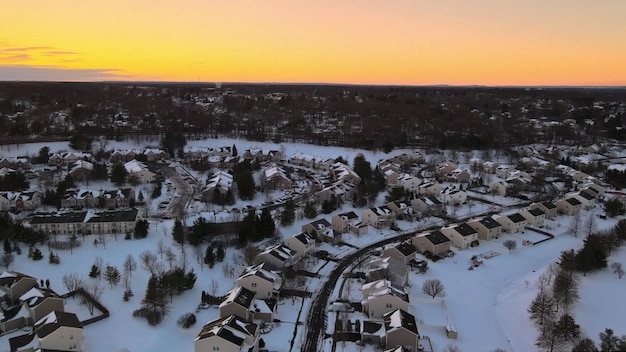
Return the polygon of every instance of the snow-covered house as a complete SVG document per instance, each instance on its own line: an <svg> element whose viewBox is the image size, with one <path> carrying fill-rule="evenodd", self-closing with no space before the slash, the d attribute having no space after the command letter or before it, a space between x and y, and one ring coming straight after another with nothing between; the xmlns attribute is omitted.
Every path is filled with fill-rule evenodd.
<svg viewBox="0 0 626 352"><path fill-rule="evenodd" d="M546 219L550 219L554 218L557 214L558 212L558 208L553 202L549 201L543 201L545 202L537 203L532 203L529 208L532 209L536 208L541 210L545 213L545 217Z"/></svg>
<svg viewBox="0 0 626 352"><path fill-rule="evenodd" d="M457 225L451 225L443 227L440 231L447 237L452 241L452 244L460 249L467 249L472 243L478 239L478 232L466 223L462 223Z"/></svg>
<svg viewBox="0 0 626 352"><path fill-rule="evenodd" d="M35 323L34 328L32 333L15 337L9 339L10 351L82 351L82 343L84 339L83 331L83 327L76 315L72 313L54 311L47 315Z"/></svg>
<svg viewBox="0 0 626 352"><path fill-rule="evenodd" d="M421 253L428 252L434 255L439 255L449 251L452 241L447 237L439 230L434 231L429 233L423 233L412 237L412 243Z"/></svg>
<svg viewBox="0 0 626 352"><path fill-rule="evenodd" d="M301 230L306 233L312 235L312 236L317 238L317 237L321 236L321 234L325 229L332 228L332 224L325 219L327 218L321 218L315 221L302 225Z"/></svg>
<svg viewBox="0 0 626 352"><path fill-rule="evenodd" d="M418 186L420 185L421 181L421 180L416 177L409 174L404 173L399 176L397 180L397 185L402 187L407 191L413 192L416 193L418 192Z"/></svg>
<svg viewBox="0 0 626 352"><path fill-rule="evenodd" d="M0 274L0 289L2 296L6 295L10 303L17 304L20 297L31 289L38 286L36 278L20 273L12 271L5 271Z"/></svg>
<svg viewBox="0 0 626 352"><path fill-rule="evenodd" d="M395 284L388 280L381 279L363 285L362 288L363 297L361 302L362 306L362 311L370 318L382 318L384 314L399 309L408 310L409 306L409 297L404 287Z"/></svg>
<svg viewBox="0 0 626 352"><path fill-rule="evenodd" d="M448 161L441 162L437 167L436 171L438 175L442 177L450 173L459 167L458 166L457 164L453 162L448 160Z"/></svg>
<svg viewBox="0 0 626 352"><path fill-rule="evenodd" d="M38 191L32 191L14 192L10 191L8 192L0 192L0 210L36 210L41 204L42 194Z"/></svg>
<svg viewBox="0 0 626 352"><path fill-rule="evenodd" d="M390 246L382 251L382 255L386 257L391 257L395 258L399 260L405 264L407 264L413 259L415 259L417 252L417 250L413 244L409 242L400 242L400 243Z"/></svg>
<svg viewBox="0 0 626 352"><path fill-rule="evenodd" d="M244 287L251 291L255 292L257 298L269 298L277 296L282 286L282 279L280 275L268 269L265 264L261 264L253 266L245 268L242 274L237 278L236 283L239 286Z"/></svg>
<svg viewBox="0 0 626 352"><path fill-rule="evenodd" d="M428 196L435 196L435 197L440 193L442 188L443 188L441 184L435 181L431 181L423 180L418 186L418 194Z"/></svg>
<svg viewBox="0 0 626 352"><path fill-rule="evenodd" d="M255 294L256 293L243 287L236 287L228 293L224 301L221 302L219 306L219 314L220 318L225 318L232 315L236 316L244 321L251 322L253 319L253 303Z"/></svg>
<svg viewBox="0 0 626 352"><path fill-rule="evenodd" d="M79 160L74 162L71 167L68 173L72 178L76 182L84 182L92 179L93 175L94 164L90 162L83 160Z"/></svg>
<svg viewBox="0 0 626 352"><path fill-rule="evenodd" d="M397 259L392 257L384 257L380 258L376 258L371 260L364 265L366 277L371 280L386 279L393 282L398 285L405 286L408 284L408 274L410 270L408 266Z"/></svg>
<svg viewBox="0 0 626 352"><path fill-rule="evenodd" d="M220 196L223 197L231 190L233 183L233 175L225 171L220 170L210 177L202 191L202 199L206 202L212 201L216 193L214 192L219 192Z"/></svg>
<svg viewBox="0 0 626 352"><path fill-rule="evenodd" d="M351 201L354 190L354 184L341 180L343 181L338 181L326 186L319 191L318 191L316 195L319 203L332 200L333 198L338 201L344 203Z"/></svg>
<svg viewBox="0 0 626 352"><path fill-rule="evenodd" d="M382 228L390 225L394 218L396 214L388 207L384 205L382 206L364 209L362 212L361 218L363 223L377 228Z"/></svg>
<svg viewBox="0 0 626 352"><path fill-rule="evenodd" d="M293 236L289 237L284 241L285 245L293 251L297 260L305 256L311 252L315 249L315 240L310 236L304 232L301 232Z"/></svg>
<svg viewBox="0 0 626 352"><path fill-rule="evenodd" d="M33 287L19 298L19 301L23 304L27 306L31 314L32 322L35 322L54 311L63 312L64 310L64 300L51 290L42 288Z"/></svg>
<svg viewBox="0 0 626 352"><path fill-rule="evenodd" d="M136 160L132 160L123 164L123 165L127 172L129 177L135 177L142 183L148 183L153 182L155 177L155 173L151 172L145 164Z"/></svg>
<svg viewBox="0 0 626 352"><path fill-rule="evenodd" d="M218 351L223 352L254 352L258 351L259 337L259 329L257 325L252 323L247 322L233 315L209 322L203 326L200 332L194 340L194 352Z"/></svg>
<svg viewBox="0 0 626 352"><path fill-rule="evenodd" d="M415 215L415 211L409 203L398 201L393 201L395 202L390 202L385 205L394 213L396 218L401 219L409 219Z"/></svg>
<svg viewBox="0 0 626 352"><path fill-rule="evenodd" d="M384 315L383 318L385 330L385 348L394 348L398 346L402 346L412 351L417 351L420 337L417 327L416 321L414 316L406 311L401 309L397 309Z"/></svg>
<svg viewBox="0 0 626 352"><path fill-rule="evenodd" d="M528 224L528 220L523 216L519 213L516 213L508 215L504 215L496 217L495 220L502 225L503 231L510 233L514 233L518 232L523 231Z"/></svg>
<svg viewBox="0 0 626 352"><path fill-rule="evenodd" d="M411 204L414 209L422 214L426 216L431 215L436 216L440 215L445 214L445 205L439 200L433 196L429 196L425 197L419 197L411 200Z"/></svg>
<svg viewBox="0 0 626 352"><path fill-rule="evenodd" d="M276 165L272 165L272 166L264 170L262 184L266 189L271 190L288 190L292 188L293 184L291 180L287 177L284 169Z"/></svg>
<svg viewBox="0 0 626 352"><path fill-rule="evenodd" d="M349 231L349 227L351 223L358 220L358 216L355 212L352 211L348 212L335 215L331 218L332 228L336 231L341 233L345 233Z"/></svg>
<svg viewBox="0 0 626 352"><path fill-rule="evenodd" d="M579 214L582 207L582 203L577 198L573 197L569 197L567 198L561 199L554 202L559 212L571 216Z"/></svg>
<svg viewBox="0 0 626 352"><path fill-rule="evenodd" d="M467 199L467 194L466 192L455 187L446 187L441 190L439 195L439 199L443 204L457 205L464 204Z"/></svg>
<svg viewBox="0 0 626 352"><path fill-rule="evenodd" d="M293 265L297 259L296 252L292 250L288 247L282 244L278 244L267 248L258 254L254 258L254 265L265 264L271 268L282 269Z"/></svg>
<svg viewBox="0 0 626 352"><path fill-rule="evenodd" d="M354 172L352 168L342 163L338 162L332 164L329 171L331 176L333 180L338 181L344 181L349 182L353 184L358 184L361 179L356 172Z"/></svg>
<svg viewBox="0 0 626 352"><path fill-rule="evenodd" d="M453 170L449 173L445 175L446 180L449 182L465 183L469 183L471 176L467 170L459 169L458 168Z"/></svg>
<svg viewBox="0 0 626 352"><path fill-rule="evenodd" d="M491 240L495 238L499 238L502 232L502 225L492 218L493 217L488 216L481 219L474 219L467 222L467 224L477 231L479 239L486 240Z"/></svg>
<svg viewBox="0 0 626 352"><path fill-rule="evenodd" d="M529 209L531 208L524 210L520 211L520 214L526 218L528 222L528 226L541 227L543 226L545 220L546 214L541 209L537 208Z"/></svg>

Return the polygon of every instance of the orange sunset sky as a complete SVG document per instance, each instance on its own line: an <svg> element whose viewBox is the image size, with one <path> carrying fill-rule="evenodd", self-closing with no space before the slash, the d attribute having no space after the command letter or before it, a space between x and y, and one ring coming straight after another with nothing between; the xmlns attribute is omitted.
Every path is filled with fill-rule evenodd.
<svg viewBox="0 0 626 352"><path fill-rule="evenodd" d="M291 82L426 85L436 84L471 85L626 85L626 0L241 0L29 0L25 1L4 1L0 13L0 80L53 80L76 81L109 80L243 82Z"/></svg>

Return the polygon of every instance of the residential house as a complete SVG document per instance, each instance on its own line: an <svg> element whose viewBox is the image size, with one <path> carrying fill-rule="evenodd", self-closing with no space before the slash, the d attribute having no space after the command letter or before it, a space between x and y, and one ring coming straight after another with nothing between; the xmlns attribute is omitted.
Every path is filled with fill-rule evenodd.
<svg viewBox="0 0 626 352"><path fill-rule="evenodd" d="M8 168L16 170L21 170L30 169L31 165L27 158L13 157L2 157L4 158L0 158L0 168Z"/></svg>
<svg viewBox="0 0 626 352"><path fill-rule="evenodd" d="M582 191L573 192L569 193L564 196L565 198L572 197L577 199L581 203L581 207L584 208L590 208L594 206L596 197L594 193L588 190L580 190Z"/></svg>
<svg viewBox="0 0 626 352"><path fill-rule="evenodd" d="M502 225L491 217L489 216L481 219L476 219L468 221L467 224L477 231L479 239L486 240L491 240L495 238L499 238L502 232Z"/></svg>
<svg viewBox="0 0 626 352"><path fill-rule="evenodd" d="M560 213L571 216L579 214L582 206L580 200L574 197L569 197L564 199L559 200L554 203Z"/></svg>
<svg viewBox="0 0 626 352"><path fill-rule="evenodd" d="M284 169L276 165L274 165L264 170L263 175L262 185L268 190L290 190L293 186L293 182L288 178Z"/></svg>
<svg viewBox="0 0 626 352"><path fill-rule="evenodd" d="M529 209L521 211L520 214L525 217L528 221L528 223L527 221L528 226L538 227L542 227L544 223L546 214L541 209L537 208L531 208L533 209Z"/></svg>
<svg viewBox="0 0 626 352"><path fill-rule="evenodd" d="M322 233L325 229L332 228L332 224L325 219L326 218L321 218L310 223L304 224L301 229L304 232L316 238L321 236Z"/></svg>
<svg viewBox="0 0 626 352"><path fill-rule="evenodd" d="M444 204L434 196L428 196L426 197L422 197L416 198L411 200L411 204L414 209L418 211L425 216L429 216L431 215L435 216L444 215L446 209Z"/></svg>
<svg viewBox="0 0 626 352"><path fill-rule="evenodd" d="M353 184L349 182L345 181L338 181L324 187L319 191L317 192L316 196L319 203L322 203L326 201L330 201L334 198L337 202L343 203L350 202L355 188Z"/></svg>
<svg viewBox="0 0 626 352"><path fill-rule="evenodd" d="M115 190L105 190L100 192L100 196L98 201L100 204L104 204L106 208L110 209L121 208L127 208L131 206L131 204L135 202L135 191L131 188L122 188Z"/></svg>
<svg viewBox="0 0 626 352"><path fill-rule="evenodd" d="M545 202L537 203L533 203L530 205L530 209L532 209L536 208L542 210L545 214L545 218L547 219L551 219L555 217L556 216L558 212L558 208L553 202L549 201L543 201Z"/></svg>
<svg viewBox="0 0 626 352"><path fill-rule="evenodd" d="M393 201L395 202L390 202L385 205L395 214L395 218L408 220L413 218L415 214L415 211L409 203L398 201Z"/></svg>
<svg viewBox="0 0 626 352"><path fill-rule="evenodd" d="M280 275L268 269L265 264L258 264L260 265L251 266L246 268L236 281L237 286L244 287L251 291L255 292L257 298L271 298L277 296L282 286L282 279Z"/></svg>
<svg viewBox="0 0 626 352"><path fill-rule="evenodd" d="M496 217L495 220L501 224L503 231L510 233L514 233L518 232L523 231L528 224L528 220L523 216L519 213L516 213L508 215L504 215Z"/></svg>
<svg viewBox="0 0 626 352"><path fill-rule="evenodd" d="M387 206L383 205L383 206L364 209L362 212L361 218L363 223L377 228L381 228L389 226L393 221L395 217L395 213Z"/></svg>
<svg viewBox="0 0 626 352"><path fill-rule="evenodd" d="M453 245L461 249L467 249L471 244L473 242L478 240L478 232L466 223L462 223L458 225L452 225L441 228L441 233L442 233L451 240Z"/></svg>
<svg viewBox="0 0 626 352"><path fill-rule="evenodd" d="M352 223L355 221L358 221L358 216L355 212L351 211L349 212L343 213L335 215L331 218L332 228L336 231L341 233L345 233L349 231L350 225Z"/></svg>
<svg viewBox="0 0 626 352"><path fill-rule="evenodd" d="M464 204L467 199L467 194L466 192L455 187L446 187L442 189L439 195L439 199L442 203L452 205L457 205Z"/></svg>
<svg viewBox="0 0 626 352"><path fill-rule="evenodd" d="M398 285L405 286L408 284L408 274L410 270L408 266L397 259L392 257L383 257L381 258L376 258L366 263L364 271L368 280L371 281L382 279L386 279L393 282Z"/></svg>
<svg viewBox="0 0 626 352"><path fill-rule="evenodd" d="M434 231L429 233L423 233L412 237L412 243L416 248L416 249L422 253L427 252L431 253L433 255L440 255L449 251L452 241L447 237L439 230Z"/></svg>
<svg viewBox="0 0 626 352"><path fill-rule="evenodd" d="M0 274L0 296L4 296L6 295L10 303L15 304L19 303L19 298L33 288L38 286L36 278L20 273L12 271L5 271Z"/></svg>
<svg viewBox="0 0 626 352"><path fill-rule="evenodd" d="M471 177L468 171L466 170L458 169L454 169L456 170L453 170L449 173L445 175L445 177L448 182L465 183L469 183Z"/></svg>
<svg viewBox="0 0 626 352"><path fill-rule="evenodd" d="M63 312L64 310L64 300L51 290L37 287L33 287L19 298L19 301L28 307L32 319L31 323L35 322L54 311Z"/></svg>
<svg viewBox="0 0 626 352"><path fill-rule="evenodd" d="M406 311L401 309L397 309L384 315L383 318L385 329L385 347L386 349L402 346L412 351L417 351L420 336L417 327L415 317Z"/></svg>
<svg viewBox="0 0 626 352"><path fill-rule="evenodd" d="M145 164L136 160L132 160L123 164L123 165L127 172L129 177L136 177L140 183L148 183L153 182L156 175L148 169Z"/></svg>
<svg viewBox="0 0 626 352"><path fill-rule="evenodd" d="M405 264L407 264L416 257L417 250L413 244L409 242L402 242L395 245L390 246L382 251L382 255L385 257L391 257L395 258L399 260Z"/></svg>
<svg viewBox="0 0 626 352"><path fill-rule="evenodd" d="M382 345L385 339L385 331L383 322L377 321L364 320L360 327L361 341L362 344L372 344L376 346Z"/></svg>
<svg viewBox="0 0 626 352"><path fill-rule="evenodd" d="M93 175L94 164L90 162L82 160L78 160L72 164L72 166L68 173L72 178L76 182L84 182L88 181L92 179Z"/></svg>
<svg viewBox="0 0 626 352"><path fill-rule="evenodd" d="M382 279L370 283L364 284L362 289L363 295L362 301L361 303L363 312L370 318L382 318L384 314L399 309L407 311L409 307L409 297L404 287L396 285L390 281Z"/></svg>
<svg viewBox="0 0 626 352"><path fill-rule="evenodd" d="M0 192L0 211L7 211L11 209L11 205L10 194L9 192Z"/></svg>
<svg viewBox="0 0 626 352"><path fill-rule="evenodd" d="M442 188L443 188L442 185L435 181L431 181L423 180L418 186L418 194L420 195L431 196L435 196L435 197L440 193Z"/></svg>
<svg viewBox="0 0 626 352"><path fill-rule="evenodd" d="M483 172L489 174L495 174L496 172L496 170L499 166L499 164L489 161L485 161L482 165Z"/></svg>
<svg viewBox="0 0 626 352"><path fill-rule="evenodd" d="M457 164L451 161L445 161L440 163L437 167L436 171L439 176L442 177L450 173L458 168Z"/></svg>
<svg viewBox="0 0 626 352"><path fill-rule="evenodd" d="M233 183L233 175L225 171L220 170L210 177L202 191L202 197L203 201L207 202L211 202L217 191L218 193L219 191L220 197L225 197L232 187Z"/></svg>
<svg viewBox="0 0 626 352"><path fill-rule="evenodd" d="M285 245L295 253L296 260L302 258L315 249L315 240L305 232L301 232L297 234L288 238L284 240Z"/></svg>
<svg viewBox="0 0 626 352"><path fill-rule="evenodd" d="M143 154L148 162L152 162L160 160L164 160L169 158L169 156L164 150L156 148L148 148L144 150L143 150L142 154Z"/></svg>
<svg viewBox="0 0 626 352"><path fill-rule="evenodd" d="M134 208L127 209L109 210L93 214L84 222L84 231L88 234L115 234L113 235L131 233L135 230L136 222L140 219L138 209Z"/></svg>
<svg viewBox="0 0 626 352"><path fill-rule="evenodd" d="M33 215L30 221L30 226L35 230L41 231L47 234L70 235L79 235L84 229L84 222L87 215L87 211L70 211L72 212L42 213Z"/></svg>
<svg viewBox="0 0 626 352"><path fill-rule="evenodd" d="M0 210L36 210L41 204L41 200L42 196L41 192L37 191L32 191L14 192L10 191L8 192L0 192Z"/></svg>
<svg viewBox="0 0 626 352"><path fill-rule="evenodd" d="M402 175L393 169L388 168L383 170L382 168L380 169L385 179L388 186L391 187L397 187L401 186L399 180L400 177L409 174L402 174Z"/></svg>
<svg viewBox="0 0 626 352"><path fill-rule="evenodd" d="M407 191L415 193L419 192L418 191L420 183L421 185L421 180L416 177L409 174L404 173L399 176L397 180L397 185L402 187Z"/></svg>
<svg viewBox="0 0 626 352"><path fill-rule="evenodd" d="M292 164L304 167L310 168L314 168L316 164L316 159L320 159L311 155L301 152L297 152L290 158L289 162Z"/></svg>
<svg viewBox="0 0 626 352"><path fill-rule="evenodd" d="M498 180L500 181L495 181L490 183L489 186L489 192L495 195L502 196L510 195L515 193L517 189L516 185L507 181L503 180Z"/></svg>
<svg viewBox="0 0 626 352"><path fill-rule="evenodd" d="M340 162L337 162L332 164L329 170L331 178L335 181L345 181L354 184L358 184L361 179L356 172L354 172L352 168Z"/></svg>
<svg viewBox="0 0 626 352"><path fill-rule="evenodd" d="M243 287L234 287L227 295L224 301L219 306L219 314L220 318L225 318L232 315L236 316L244 321L250 322L253 321L254 316L253 312L254 312L253 304L254 300L255 292L254 292Z"/></svg>
<svg viewBox="0 0 626 352"><path fill-rule="evenodd" d="M509 177L509 173L515 171L515 168L511 167L513 166L505 165L501 165L496 168L496 176L502 179L506 179Z"/></svg>
<svg viewBox="0 0 626 352"><path fill-rule="evenodd" d="M57 352L66 351L82 351L82 343L84 339L83 331L83 327L76 315L73 313L60 312L56 311L50 313L35 323L34 328L32 333L15 337L9 339L10 350L24 352L53 351Z"/></svg>
<svg viewBox="0 0 626 352"><path fill-rule="evenodd" d="M265 263L269 268L279 269L279 270L293 265L297 259L296 256L296 252L292 250L286 246L281 244L277 244L267 248L255 256L254 261L255 266L256 265Z"/></svg>
<svg viewBox="0 0 626 352"><path fill-rule="evenodd" d="M201 352L216 351L225 352L254 352L258 351L259 337L259 330L257 325L243 320L232 314L231 316L215 320L208 323L203 326L200 332L194 340L194 352Z"/></svg>

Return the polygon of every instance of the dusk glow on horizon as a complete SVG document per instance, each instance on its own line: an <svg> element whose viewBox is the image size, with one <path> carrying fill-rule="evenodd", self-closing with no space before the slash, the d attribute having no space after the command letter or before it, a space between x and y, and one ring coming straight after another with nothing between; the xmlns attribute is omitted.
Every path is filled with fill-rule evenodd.
<svg viewBox="0 0 626 352"><path fill-rule="evenodd" d="M214 1L206 0L154 1L142 0L122 1L35 0L26 2L6 2L0 15L0 80L110 81L269 82L422 85L611 86L626 86L626 0L589 1L547 0L502 1L498 0L442 0L437 2L413 0L319 0L315 1L255 0Z"/></svg>

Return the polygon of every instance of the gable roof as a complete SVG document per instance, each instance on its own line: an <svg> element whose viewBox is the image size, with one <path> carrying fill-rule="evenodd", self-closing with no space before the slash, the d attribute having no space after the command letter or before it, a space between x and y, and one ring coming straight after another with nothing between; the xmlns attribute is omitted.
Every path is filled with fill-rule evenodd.
<svg viewBox="0 0 626 352"><path fill-rule="evenodd" d="M573 197L565 199L565 201L573 206L577 206L582 204L579 200Z"/></svg>
<svg viewBox="0 0 626 352"><path fill-rule="evenodd" d="M466 223L462 223L455 227L454 226L454 230L455 230L464 237L470 236L477 233L477 231L475 230L470 226Z"/></svg>
<svg viewBox="0 0 626 352"><path fill-rule="evenodd" d="M35 339L36 334L34 333L29 333L31 334L26 334L14 337L9 338L9 341L10 351L16 351L20 349L24 349L29 345L33 344L37 342ZM35 348L34 344L32 347Z"/></svg>
<svg viewBox="0 0 626 352"><path fill-rule="evenodd" d="M545 212L542 210L538 208L532 208L534 209L529 209L528 212L529 213L534 216L536 217L538 216L545 215Z"/></svg>
<svg viewBox="0 0 626 352"><path fill-rule="evenodd" d="M343 220L349 220L358 219L358 215L353 211L349 211L351 212L348 212L336 215L339 217Z"/></svg>
<svg viewBox="0 0 626 352"><path fill-rule="evenodd" d="M526 218L524 217L519 213L514 213L506 216L514 223L518 223L521 222L526 221Z"/></svg>
<svg viewBox="0 0 626 352"><path fill-rule="evenodd" d="M418 335L417 325L414 316L407 312L401 309L396 309L396 310L385 314L383 317L386 332L388 332L395 329L404 328Z"/></svg>
<svg viewBox="0 0 626 352"><path fill-rule="evenodd" d="M34 328L36 333L39 338L43 338L47 336L61 327L69 327L82 329L83 327L77 317L74 313L70 313L57 311L53 311L35 323Z"/></svg>
<svg viewBox="0 0 626 352"><path fill-rule="evenodd" d="M494 228L501 227L502 225L491 217L486 217L482 219L478 222L480 223L488 229L492 229Z"/></svg>
<svg viewBox="0 0 626 352"><path fill-rule="evenodd" d="M227 297L220 305L220 307L231 303L235 303L247 309L250 307L254 299L255 294L256 293L243 287L238 287L232 290L231 290Z"/></svg>
<svg viewBox="0 0 626 352"><path fill-rule="evenodd" d="M204 325L202 329L195 339L195 341L213 336L218 336L238 346L242 346L244 344L246 337L253 337L256 332L257 327L256 324L248 323L237 317L238 316L231 315L231 316L215 320Z"/></svg>
<svg viewBox="0 0 626 352"><path fill-rule="evenodd" d="M443 243L450 242L450 239L446 236L439 230L436 230L424 236L429 240L429 241L435 245L438 245Z"/></svg>
<svg viewBox="0 0 626 352"><path fill-rule="evenodd" d="M558 207L553 203L554 202L549 201L545 201L541 203L545 208L550 209L554 209Z"/></svg>
<svg viewBox="0 0 626 352"><path fill-rule="evenodd" d="M401 253L406 256L410 255L416 252L418 250L410 243L406 242L402 242L393 247L395 248Z"/></svg>

